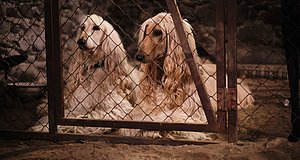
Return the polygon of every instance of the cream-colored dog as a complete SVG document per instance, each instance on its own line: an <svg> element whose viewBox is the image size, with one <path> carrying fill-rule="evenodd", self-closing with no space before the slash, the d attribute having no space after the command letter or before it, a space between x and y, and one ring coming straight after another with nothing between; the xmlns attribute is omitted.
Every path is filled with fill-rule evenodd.
<svg viewBox="0 0 300 160"><path fill-rule="evenodd" d="M138 80L138 72L129 62L124 48L118 33L116 31L111 24L106 21L100 16L95 15L91 15L84 18L81 24L77 42L79 47L73 57L73 61L68 68L69 75L66 79L66 85L64 89L65 103L65 118L85 118L103 120L122 120L128 117L129 113L133 108L133 104L135 96L133 90ZM86 134L91 133L101 134L110 130L99 127L95 128L89 127L79 127L59 126L59 132L69 132ZM46 128L41 125L39 125L32 129L42 131ZM40 122L45 125L46 122ZM44 121L47 120L44 116Z"/></svg>
<svg viewBox="0 0 300 160"><path fill-rule="evenodd" d="M139 86L141 90L138 94L138 98L137 105L132 113L137 120L163 122L190 123L207 124L207 118L203 110L203 107L198 94L188 66L186 63L184 53L180 44L179 38L176 32L173 20L170 14L166 13L160 13L155 16L148 19L142 24L138 33L138 40L139 50L135 58L141 62L140 71L144 74L141 78ZM183 25L192 53L194 59L199 68L199 72L214 110L215 113L217 109L217 99L216 65L204 63L197 53L195 41L191 26L188 22L183 20ZM254 99L250 96L251 92L246 84L238 84L238 90L237 101L242 107L246 107L252 105ZM181 132L189 138L193 139L194 137L202 138L206 135L198 134L187 134L187 132ZM143 135L142 131L138 132L132 132L133 136L135 134ZM157 132L148 132L150 135L157 136Z"/></svg>

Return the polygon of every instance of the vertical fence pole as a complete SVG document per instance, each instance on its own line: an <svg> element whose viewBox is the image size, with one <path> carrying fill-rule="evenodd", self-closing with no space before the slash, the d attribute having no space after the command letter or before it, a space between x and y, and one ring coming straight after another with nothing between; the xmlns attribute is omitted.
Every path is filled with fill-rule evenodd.
<svg viewBox="0 0 300 160"><path fill-rule="evenodd" d="M225 30L224 25L225 21L224 8L224 0L216 0L215 6L216 10L216 50L217 58L216 56L217 72L217 104L218 108L217 115L218 119L217 124L217 129L221 132L226 133L227 128L226 123L226 118L227 110L225 105L226 95L226 73L225 52L225 36L224 32Z"/></svg>
<svg viewBox="0 0 300 160"><path fill-rule="evenodd" d="M227 62L228 84L228 93L227 97L228 103L227 102L228 108L228 141L231 142L236 142L237 140L237 72L236 74L237 66L236 61L237 57L236 48L236 0L227 0L227 43L228 41L227 48Z"/></svg>
<svg viewBox="0 0 300 160"><path fill-rule="evenodd" d="M57 132L57 119L62 118L63 112L62 113L63 108L62 103L63 105L62 82L62 74L61 51L60 33L59 6L59 0L44 0L45 16L45 27L46 51L47 77L48 99L48 107L49 127L49 131L52 135Z"/></svg>

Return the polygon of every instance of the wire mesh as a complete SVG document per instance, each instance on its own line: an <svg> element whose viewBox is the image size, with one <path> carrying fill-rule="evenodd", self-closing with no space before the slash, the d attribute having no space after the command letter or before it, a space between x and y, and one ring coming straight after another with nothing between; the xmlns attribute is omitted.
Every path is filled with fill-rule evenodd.
<svg viewBox="0 0 300 160"><path fill-rule="evenodd" d="M185 96L179 101L170 96L177 96L169 93L158 97L150 98L152 109L148 110L141 106L151 95L140 86L143 80L136 80L136 77L131 77L131 75L136 73L141 64L134 64L134 68L128 69L128 63L135 63L134 56L141 48L137 41L136 32L138 32L139 26L148 18L152 17L158 13L168 10L164 2L137 2L133 1L129 2L120 2L108 1L100 4L96 1L65 1L61 3L61 18L64 76L66 85L65 90L65 118L71 118L113 120L135 120L165 122L179 122L173 119L178 113L187 118L182 118L181 123L190 121L189 118L194 123L200 121L192 118L194 114L203 115L201 106L191 111L182 107L183 103L197 104L199 100L191 97L196 95L196 90L189 91L181 91ZM206 76L203 81L215 81L215 67L211 71L203 70ZM194 21L198 29L207 30L198 18L198 22ZM106 129L93 128L95 129L87 129L88 132L106 132ZM97 51L98 57L88 53L89 49L94 47ZM104 43L110 43L114 46L112 50L107 51L107 46L101 46ZM86 129L78 127L74 130L70 129L74 132L85 133ZM107 24L111 24L115 28L107 32L107 28L102 28ZM97 31L101 32L105 35L100 43L96 37L100 37L104 35L97 35ZM216 104L215 91L209 95ZM113 35L117 33L121 34L120 35L122 43ZM188 6L182 3L179 4L187 11ZM211 33L206 33L206 37L212 39ZM139 93L146 95L145 99L139 97ZM167 107L175 107L171 105L176 105L177 107L171 110ZM192 13L187 12L185 16L190 15L192 18ZM96 13L101 16L100 18L93 15L91 15ZM114 57L114 54L118 54L121 58ZM178 67L185 64L183 60ZM111 71L110 66L116 66ZM202 63L209 63L205 59ZM161 112L159 116L154 112ZM87 9L85 6L94 6ZM212 5L206 1L206 5ZM129 61L125 58L129 56ZM216 85L214 85L214 91L216 89ZM140 98L140 102L135 101ZM172 101L169 105L167 101ZM174 82L179 84L183 82ZM142 90L138 93L136 90ZM203 47L199 49L205 50ZM204 121L200 123L208 123ZM88 44L89 39L91 44ZM123 50L123 43L125 47ZM96 26L90 27L96 24Z"/></svg>
<svg viewBox="0 0 300 160"><path fill-rule="evenodd" d="M286 137L291 130L290 127L290 109L288 103L287 103L290 96L289 89L287 69L285 63L284 47L283 46L281 25L282 23L282 17L285 16L281 11L281 1L262 1L257 4L249 1L241 0L238 3L238 20L237 18L238 29L237 33L238 37L237 47L238 53L238 60L239 66L238 70L239 74L246 77L242 80L248 82L252 91L252 95L255 99L255 104L252 108L242 109L239 113L239 123L240 139L255 140L270 137L279 136Z"/></svg>
<svg viewBox="0 0 300 160"><path fill-rule="evenodd" d="M169 12L165 1L144 1L106 0L102 1L90 0L62 0L60 4L61 34L62 46L64 89L64 118L70 118L108 120L136 120L143 121L176 122L176 114L181 113L185 118L179 122L199 123L198 116L202 114L201 106L192 112L182 106L197 90L180 92L188 95L181 100L171 97L173 92L162 96L160 101L154 98L141 98L137 103L137 97L150 93L139 85L145 80L138 80L129 76L142 68L140 63L135 60L137 53L145 52L138 39L137 33L144 21L162 12ZM283 103L289 96L286 67L284 61L280 16L282 16L279 1L262 1L258 3L245 0L237 0L237 33L238 93L245 94L238 100L239 110L239 131L240 139L253 140L265 135L278 136L285 136L289 131L289 108L285 107ZM1 129L22 130L48 131L48 111L47 104L45 36L44 1L25 2L0 1L0 24L0 41L1 63L16 55L20 55L27 60L7 67L3 66L0 71L1 91L0 117ZM216 55L215 51L216 47L215 1L177 1L178 5L182 15L192 27L198 56L203 60L198 64L205 84L217 80L215 64ZM68 126L60 125L59 131L65 133L105 133L114 131L116 129L96 127ZM97 57L80 54L85 46L78 41L84 35L89 35L84 38L91 38L91 44L97 44L96 49L102 49L103 57ZM106 32L105 40L110 40L114 47L108 52L99 46L97 39L92 37L95 31ZM104 18L90 34L83 22L93 24L97 23L89 17L94 13ZM213 84L214 91L208 93L213 104L217 102L216 84ZM170 106L164 107L163 103L170 99L177 109L167 110ZM153 104L152 109L146 110L140 105L148 100ZM114 29L107 33L102 27L104 22L110 24ZM106 64L99 58L105 58L109 60L109 65L113 66L111 70L103 69ZM118 49L122 51L117 60L112 54ZM133 116L134 110L139 110L139 119ZM120 40L111 39L115 33L119 34ZM183 61L176 66L176 70L182 69ZM155 43L155 37L148 36L150 42ZM124 70L123 65L131 65L132 68ZM199 99L193 98L190 103L198 103ZM181 85L181 82L172 81L174 85ZM162 112L161 117L157 118L156 112ZM116 72L118 78L113 80ZM165 70L160 65L160 70ZM141 90L138 95L136 90ZM251 104L254 97L255 103ZM146 34L152 34L153 30ZM201 123L207 123L205 119Z"/></svg>
<svg viewBox="0 0 300 160"><path fill-rule="evenodd" d="M44 19L43 1L26 2L22 3L9 1L1 1L0 4L1 10L0 23L1 27L0 42L0 63L1 101L0 105L1 111L1 129L22 130L26 130L32 126L39 117L39 115L45 113L44 105L39 105L43 102L42 98L46 96L46 79L45 68L46 64L45 60L46 56L45 48Z"/></svg>

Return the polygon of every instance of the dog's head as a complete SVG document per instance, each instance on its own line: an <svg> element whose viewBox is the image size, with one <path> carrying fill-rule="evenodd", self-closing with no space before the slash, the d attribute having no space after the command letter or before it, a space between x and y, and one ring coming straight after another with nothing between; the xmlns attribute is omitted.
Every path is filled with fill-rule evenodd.
<svg viewBox="0 0 300 160"><path fill-rule="evenodd" d="M143 63L154 63L164 58L167 53L168 39L167 41L168 35L168 30L166 22L170 21L172 24L172 20L169 14L163 13L159 14L154 17L150 18L143 23L140 28L138 34L138 41L139 45L138 52L135 57L136 59L137 60Z"/></svg>
<svg viewBox="0 0 300 160"><path fill-rule="evenodd" d="M180 42L179 38L176 32L173 20L170 14L166 13L160 13L155 16L147 20L142 24L138 33L138 44L139 48L138 52L135 57L135 59L143 63L160 65L160 68L163 69L164 75L179 79L186 74L190 74L189 70L185 62L185 58ZM195 41L192 31L192 28L190 24L183 19L183 26L186 33L189 44L194 56L197 56Z"/></svg>
<svg viewBox="0 0 300 160"><path fill-rule="evenodd" d="M105 27L102 25L104 22L103 18L94 14L93 15L87 16L82 22L80 28L79 38L77 42L77 43L81 49L85 51L94 52L103 40L105 36Z"/></svg>

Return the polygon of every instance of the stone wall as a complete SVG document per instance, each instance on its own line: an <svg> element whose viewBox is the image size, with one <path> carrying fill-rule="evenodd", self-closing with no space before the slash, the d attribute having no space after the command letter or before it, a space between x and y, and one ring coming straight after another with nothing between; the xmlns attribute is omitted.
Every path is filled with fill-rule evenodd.
<svg viewBox="0 0 300 160"><path fill-rule="evenodd" d="M0 3L0 46L0 53L2 57L6 57L12 55L28 54L28 60L18 66L13 68L10 72L9 78L14 81L16 80L21 81L25 81L41 83L46 83L45 73L46 61L45 43L44 20L43 1L35 1L21 0L17 1L3 0Z"/></svg>
<svg viewBox="0 0 300 160"><path fill-rule="evenodd" d="M240 62L243 63L266 64L284 64L285 59L283 53L284 52L283 48L281 30L281 21L280 0L265 0L261 1L257 0L238 0L237 15L237 25L238 23L237 33L238 43L237 41L238 57Z"/></svg>
<svg viewBox="0 0 300 160"><path fill-rule="evenodd" d="M17 1L9 0L1 0L0 5L0 53L3 58L9 55L27 54L29 57L27 61L16 67L10 72L10 78L22 81L33 81L37 83L45 83L46 65L45 60L46 56L45 52L44 11L44 5L42 0L33 1L27 0L21 0ZM74 46L76 47L76 32L81 19L84 15L94 13L102 16L114 26L121 36L129 55L134 55L136 51L136 44L134 36L139 25L146 19L160 12L168 10L164 1L156 1L100 0L89 0L85 1L81 0L60 0L61 10L62 40L64 63L68 64L68 57L73 54ZM284 63L280 29L280 0L238 0L237 13L238 59L239 63ZM215 14L214 1L208 0L183 0L178 2L182 16L188 19L195 30L197 45L201 45L213 56L215 56Z"/></svg>

